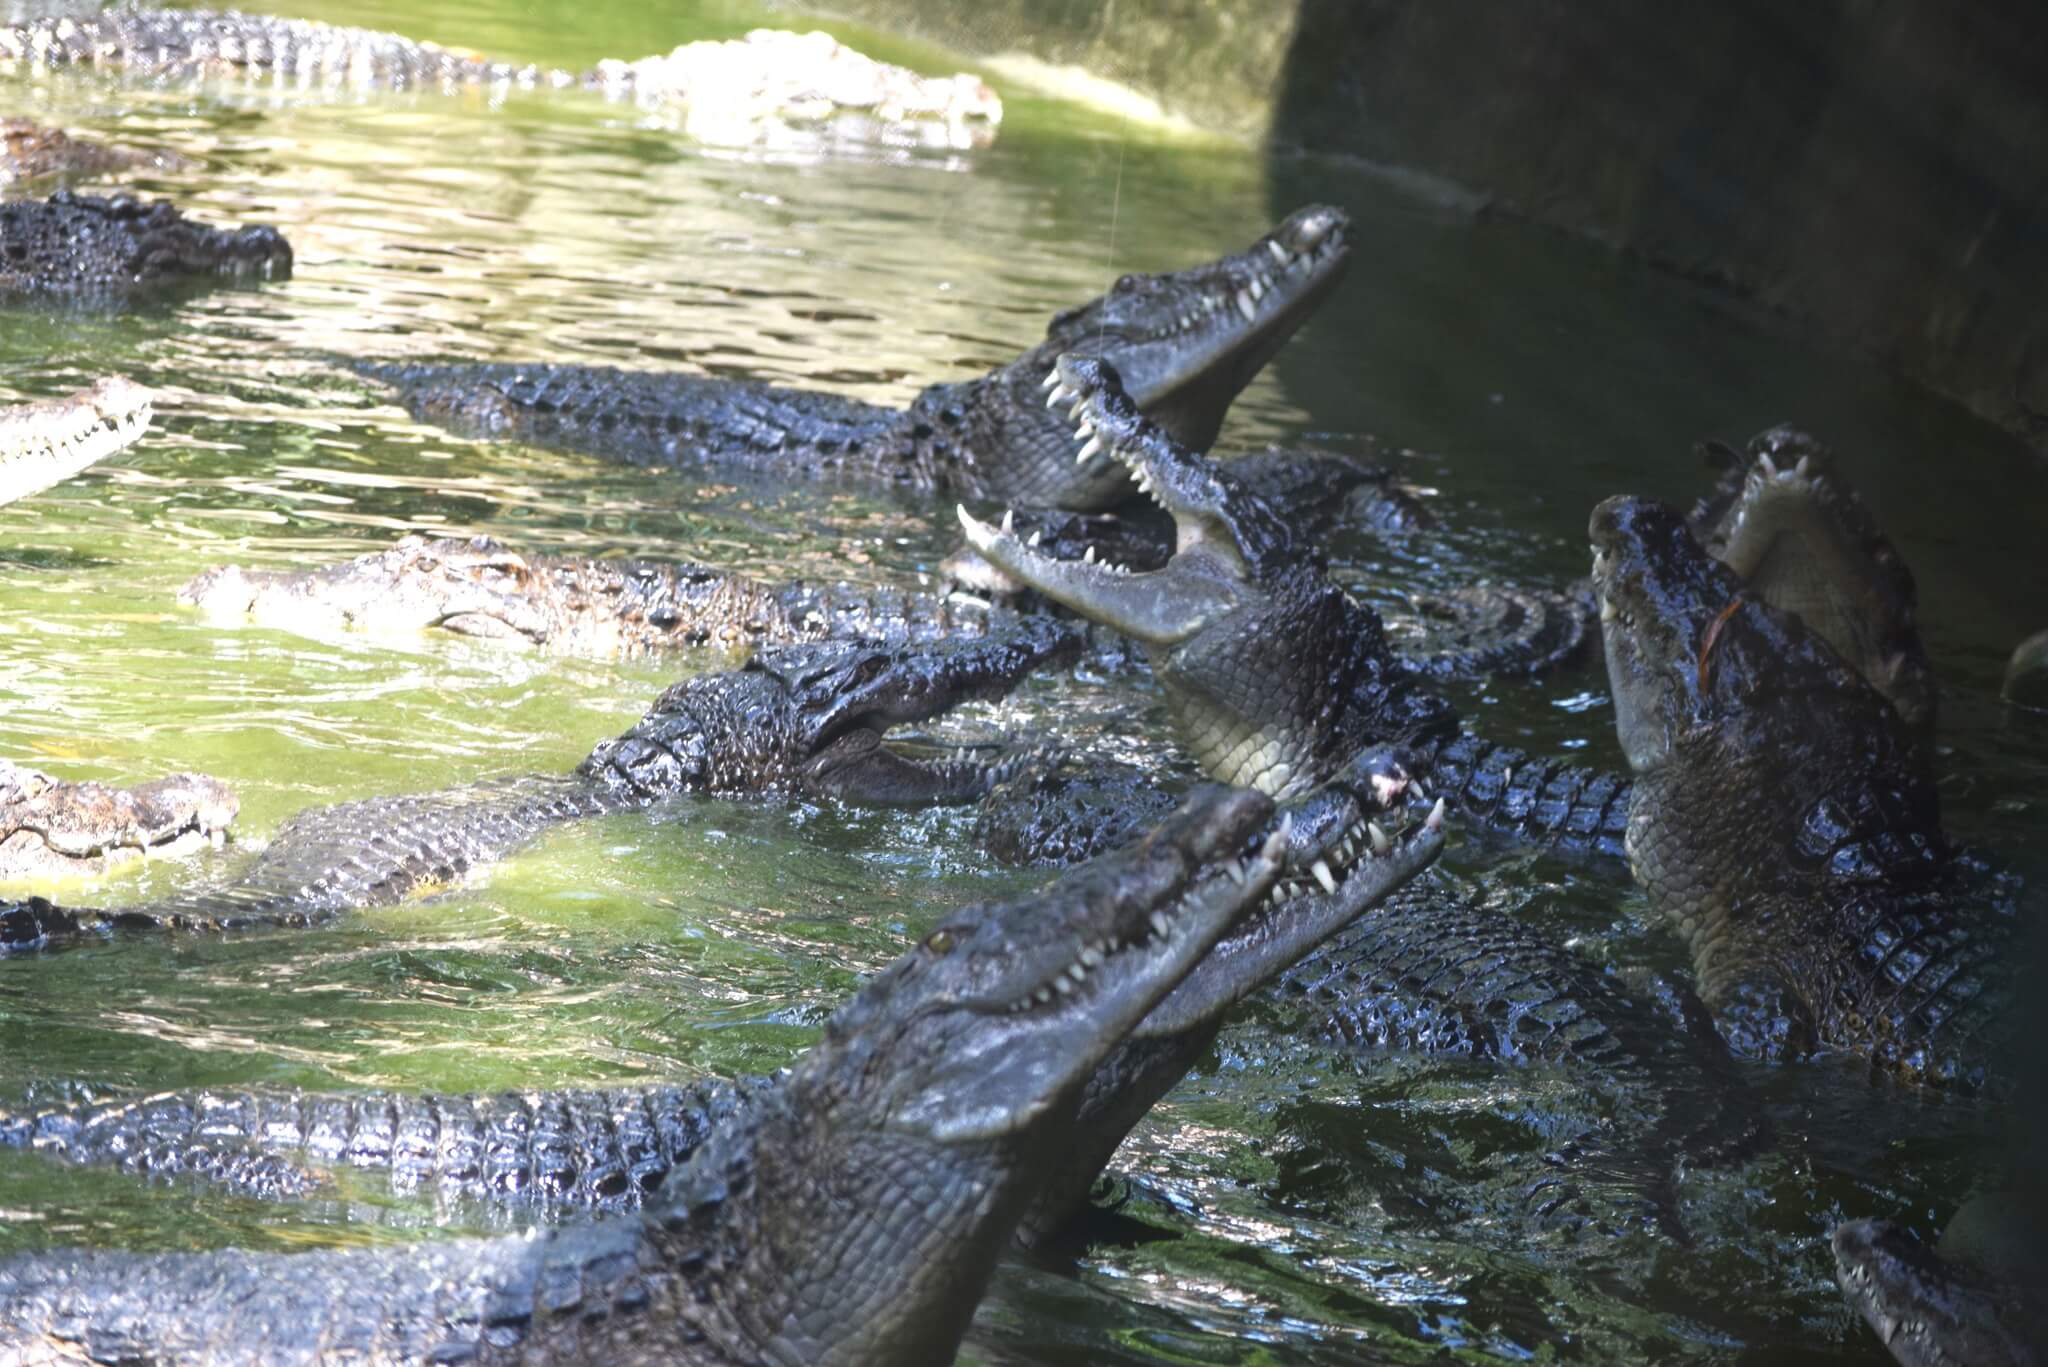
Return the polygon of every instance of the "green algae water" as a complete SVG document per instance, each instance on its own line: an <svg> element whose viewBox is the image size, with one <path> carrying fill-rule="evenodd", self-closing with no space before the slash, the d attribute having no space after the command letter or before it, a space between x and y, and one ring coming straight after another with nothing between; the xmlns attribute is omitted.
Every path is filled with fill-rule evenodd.
<svg viewBox="0 0 2048 1367"><path fill-rule="evenodd" d="M0 110L182 158L125 182L211 223L272 222L298 251L290 283L201 295L129 315L0 308L0 402L59 393L117 371L163 391L152 435L108 464L0 513L0 754L67 777L126 781L197 768L238 787L244 847L305 806L570 766L681 675L727 664L713 654L621 663L540 658L481 642L340 635L316 639L204 623L173 603L179 585L210 563L305 567L378 549L404 533L490 534L531 550L681 556L755 574L909 581L953 548L951 507L629 469L568 455L460 442L413 422L324 356L561 360L744 376L892 402L1007 360L1122 271L1175 268L1240 246L1301 202L1335 201L1353 214L1351 278L1233 410L1220 450L1300 438L1380 455L1429 496L1440 530L1388 540L1340 531L1332 568L1372 601L1481 578L1557 580L1583 571L1586 512L1617 491L1689 501L1706 480L1691 443L1794 420L1832 442L1921 580L1922 628L1942 675L1944 795L1953 832L2039 884L2048 725L2006 713L1995 694L2005 651L2048 617L2048 481L2032 458L1958 410L1685 284L1346 163L1191 143L1017 89L991 148L860 157L693 145L646 113L578 96L294 93L244 87L160 88L67 74L0 80ZM1936 1231L1981 1166L1974 1107L1901 1095L1833 1065L1745 1071L1774 1137L1748 1161L1686 1174L1674 1234L1564 1237L1520 1224L1514 1202L1571 1134L1613 1122L1598 1088L1569 1075L1355 1054L1324 1047L1287 1000L1255 1002L1111 1166L1130 1226L1074 1259L1004 1267L968 1339L971 1362L1332 1363L1458 1359L1865 1361L1878 1351L1835 1293L1823 1236L1844 1215L1877 1214ZM773 1070L803 1049L833 1005L949 907L1040 881L986 865L962 815L703 802L562 829L463 888L308 931L224 939L139 939L0 965L0 1096L258 1083L330 1088L503 1089ZM0 1154L0 1246L293 1247L426 1238L504 1220L342 1180L323 1200L281 1208ZM793 19L740 6L380 4L285 9L513 58L576 66ZM1465 838L1438 877L1623 969L1676 970L1680 958L1618 869L1563 862ZM1091 735L1176 765L1150 685L1138 677L1037 680L1008 703L965 710L944 729L974 738ZM1599 670L1465 690L1458 700L1488 737L1618 764ZM233 849L43 891L74 903L135 901L215 875L241 856ZM958 62L843 26L864 51L942 72Z"/></svg>

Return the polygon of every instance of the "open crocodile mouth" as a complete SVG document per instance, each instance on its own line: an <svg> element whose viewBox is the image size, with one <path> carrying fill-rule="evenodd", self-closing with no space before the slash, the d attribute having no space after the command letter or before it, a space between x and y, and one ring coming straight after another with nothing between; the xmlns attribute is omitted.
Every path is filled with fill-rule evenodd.
<svg viewBox="0 0 2048 1367"><path fill-rule="evenodd" d="M0 506L51 486L139 439L153 417L153 392L121 377L107 377L72 395L0 410Z"/></svg>
<svg viewBox="0 0 2048 1367"><path fill-rule="evenodd" d="M1239 587L1252 576L1233 531L1216 512L1228 495L1209 470L1206 459L1185 451L1139 413L1115 372L1102 361L1063 353L1044 383L1049 407L1068 405L1080 445L1076 463L1107 459L1123 465L1141 491L1175 520L1176 551L1164 568L1140 571L1098 557L1092 544L1079 560L1060 560L1039 551L1040 532L1019 538L1011 509L996 528L980 521L960 505L958 515L969 544L992 564L1050 598L1140 640L1155 644L1173 644L1188 638L1239 603Z"/></svg>
<svg viewBox="0 0 2048 1367"><path fill-rule="evenodd" d="M1215 861L1194 877L1174 897L1143 912L1126 915L1107 934L1084 943L1065 967L1005 1008L1008 1014L1023 1015L1089 989L1104 971L1126 968L1139 973L1161 957L1179 957L1198 936L1203 950L1230 919L1250 912L1237 910L1248 897L1261 893L1268 898L1287 861L1292 822L1285 816L1247 855Z"/></svg>
<svg viewBox="0 0 2048 1367"><path fill-rule="evenodd" d="M1314 206L1299 211L1242 252L1188 272L1144 279L1151 287L1187 297L1178 307L1113 290L1097 306L1055 320L1047 336L1060 350L1113 360L1132 399L1165 428L1200 450L1215 437L1231 401L1286 342L1340 280L1349 257L1346 214L1332 207ZM1079 461L1083 477L1101 477L1106 469L1093 452ZM1174 308L1155 320L1146 316Z"/></svg>

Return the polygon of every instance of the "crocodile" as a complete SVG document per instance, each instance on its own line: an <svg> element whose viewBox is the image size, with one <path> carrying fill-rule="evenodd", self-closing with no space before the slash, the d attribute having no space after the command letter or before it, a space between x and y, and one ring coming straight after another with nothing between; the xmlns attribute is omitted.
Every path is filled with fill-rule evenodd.
<svg viewBox="0 0 2048 1367"><path fill-rule="evenodd" d="M154 393L145 387L118 376L108 376L68 395L0 408L0 505L11 503L64 481L91 465L133 444L146 432L154 414Z"/></svg>
<svg viewBox="0 0 2048 1367"><path fill-rule="evenodd" d="M1527 1193L1525 1212L1539 1224L1576 1224L1589 1218L1614 1226L1646 1220L1669 1229L1676 1224L1675 1171L1735 1161L1757 1149L1765 1130L1706 1011L1689 992L1655 980L1635 985L1494 907L1442 885L1404 887L1281 978L1279 993L1296 1004L1308 1027L1340 1048L1567 1069L1593 1080L1617 1103L1607 1124L1550 1155L1554 1170ZM1038 768L998 785L978 808L975 837L997 860L1022 865L1065 865L1122 846L1174 804L1154 773L1130 767L1075 776ZM1369 813L1372 801L1391 802L1407 784L1401 757L1368 751L1306 804L1343 792ZM1317 824L1297 802L1297 832ZM1403 774L1398 789L1375 775ZM1368 825L1364 831L1375 843L1388 838Z"/></svg>
<svg viewBox="0 0 2048 1367"><path fill-rule="evenodd" d="M0 29L0 65L35 70L69 67L110 68L155 83L237 79L267 89L284 87L451 91L465 88L596 91L613 98L682 111L684 131L703 140L730 143L823 131L831 140L966 148L987 144L1002 116L1001 100L975 76L927 77L856 53L825 34L754 30L738 40L690 43L637 61L607 60L581 73L482 58L377 30L230 11L123 9L89 17L52 16Z"/></svg>
<svg viewBox="0 0 2048 1367"><path fill-rule="evenodd" d="M205 570L181 589L177 598L222 624L252 620L262 626L308 633L360 630L383 634L436 630L527 645L553 653L589 656L634 656L665 649L708 646L726 649L854 637L917 640L981 633L1041 604L981 577L970 585L1011 600L995 605L974 593L802 581L767 582L689 562L525 554L490 537L429 537L416 534L347 562L306 571L264 571L226 565ZM1334 496L1385 475L1345 459L1274 451L1236 462L1306 520L1327 516ZM1171 531L1148 520L1111 515L1044 512L1032 530L1078 559L1112 543L1130 554L1168 555ZM951 563L941 573L956 583L962 576Z"/></svg>
<svg viewBox="0 0 2048 1367"><path fill-rule="evenodd" d="M729 650L853 637L913 642L982 634L1012 617L973 596L800 580L767 582L689 562L527 555L489 537L453 538L409 535L385 550L310 571L263 571L223 565L202 572L179 591L179 601L197 607L213 621L242 621L299 632L362 630L381 633L432 630L527 645L549 652L590 656L631 656L678 648L709 646Z"/></svg>
<svg viewBox="0 0 2048 1367"><path fill-rule="evenodd" d="M207 775L180 771L122 789L94 781L66 781L0 758L0 883L98 876L120 864L139 857L176 855L223 844L240 803L229 785Z"/></svg>
<svg viewBox="0 0 2048 1367"><path fill-rule="evenodd" d="M1041 555L1013 531L984 523L961 506L959 516L969 542L986 558L1048 598L1138 640L1147 652L1179 738L1208 776L1288 799L1328 782L1351 756L1377 746L1407 746L1416 772L1486 826L1564 847L1619 855L1629 784L1619 776L1532 757L1463 732L1455 709L1391 649L1380 615L1330 582L1320 558L1270 506L1235 483L1228 465L1200 456L1138 412L1113 366L1097 358L1064 355L1045 382L1055 403L1079 422L1084 454L1122 464L1175 521L1178 544L1166 568L1147 573L1112 564L1060 561Z"/></svg>
<svg viewBox="0 0 2048 1367"><path fill-rule="evenodd" d="M73 1097L0 1111L0 1142L71 1164L113 1166L140 1176L196 1181L267 1200L299 1199L329 1188L328 1169L383 1175L394 1189L492 1209L521 1208L545 1217L572 1210L630 1211L658 1198L663 1184L711 1135L776 1087L772 1077L459 1097L374 1093L339 1095L242 1088L81 1101ZM1426 821L1379 846L1368 844L1367 823L1401 787L1390 771L1391 785L1328 793L1289 820L1284 872L1263 902L1239 918L1191 973L1103 1063L1085 1091L1077 1140L1059 1167L1065 1178L1042 1187L1019 1233L1033 1243L1063 1228L1084 1202L1088 1186L1124 1134L1207 1047L1227 1009L1320 941L1429 865L1443 846L1440 824ZM1341 869L1327 892L1309 869L1317 860Z"/></svg>
<svg viewBox="0 0 2048 1367"><path fill-rule="evenodd" d="M79 299L99 303L116 303L215 282L243 282L288 279L293 263L292 248L278 229L262 225L224 231L189 219L167 201L145 201L126 195L100 198L61 190L45 200L0 201L0 296Z"/></svg>
<svg viewBox="0 0 2048 1367"><path fill-rule="evenodd" d="M238 808L237 798L225 784L204 775L178 772L125 790L90 781L68 781L0 759L0 881L37 880L99 875L120 862L147 854L170 854L221 841ZM0 408L0 506L37 493L134 443L146 432L153 415L153 393L123 377L106 377L70 395Z"/></svg>
<svg viewBox="0 0 2048 1367"><path fill-rule="evenodd" d="M1104 510L1132 499L1132 485L1122 465L1092 453L1080 462L1066 423L1045 409L1038 382L1056 355L1075 349L1114 358L1138 403L1183 441L1204 449L1214 440L1231 401L1339 282L1348 261L1348 216L1333 207L1301 209L1242 251L1171 274L1125 275L1096 300L1054 316L1045 340L979 379L929 385L901 410L836 395L751 382L653 371L571 365L381 362L340 359L338 363L390 388L409 413L466 437L523 442L648 466L712 465L775 480L841 478L871 485L1081 511Z"/></svg>
<svg viewBox="0 0 2048 1367"><path fill-rule="evenodd" d="M835 797L853 801L922 803L973 800L1028 761L1028 756L981 762L913 759L886 747L882 736L892 726L929 719L966 700L1000 697L1039 665L1075 655L1079 633L1047 619L1033 619L1005 633L972 640L903 644L844 642L763 650L737 670L693 677L668 689L632 729L597 746L570 774L494 778L435 792L369 799L306 810L285 823L265 850L231 881L146 905L108 909L62 907L42 898L0 904L0 952L38 949L116 930L234 930L260 926L303 926L350 910L392 904L445 886L517 849L549 826L606 813L644 809L679 795Z"/></svg>
<svg viewBox="0 0 2048 1367"><path fill-rule="evenodd" d="M1888 698L1792 614L1767 604L1700 546L1678 513L1650 500L1623 498L1602 502L1589 523L1617 735L1634 775L1625 843L1633 874L1691 952L1700 995L1739 1054L1791 1058L1826 1049L1867 1058L1872 1068L1907 1082L1969 1089L1988 1085L2003 1023L1998 979L2014 933L2011 915L1978 898L1942 829L1937 789L1913 730Z"/></svg>
<svg viewBox="0 0 2048 1367"><path fill-rule="evenodd" d="M2010 1192L1978 1197L1966 1205L1933 1248L1887 1220L1849 1220L1836 1227L1830 1238L1837 1280L1849 1304L1904 1367L2037 1367L2048 1360L2048 1309L2039 1296L2048 1282L2048 1260L2040 1247L2040 1228L2016 1213ZM1998 1224L1992 1240L1961 1237L1969 1225Z"/></svg>
<svg viewBox="0 0 2048 1367"><path fill-rule="evenodd" d="M182 160L163 152L146 152L79 137L17 117L0 118L0 186L55 179L93 178L139 167L169 169L180 165Z"/></svg>
<svg viewBox="0 0 2048 1367"><path fill-rule="evenodd" d="M1799 616L1803 623L1890 700L1911 729L1930 744L1936 719L1937 693L1933 668L1917 633L1917 588L1913 575L1856 490L1843 478L1833 451L1800 428L1779 425L1753 437L1742 455L1712 442L1704 450L1723 469L1719 482L1688 514L1695 535L1709 553L1732 569L1756 598Z"/></svg>
<svg viewBox="0 0 2048 1367"><path fill-rule="evenodd" d="M0 1259L0 1353L15 1361L265 1362L466 1360L834 1364L949 1361L1022 1212L1073 1135L1080 1091L1096 1068L1187 975L1244 910L1265 896L1280 871L1284 842L1277 831L1239 858L1272 810L1259 794L1208 790L1146 841L1015 901L952 913L834 1014L810 1052L707 1139L643 1211L519 1235L289 1254L49 1250Z"/></svg>

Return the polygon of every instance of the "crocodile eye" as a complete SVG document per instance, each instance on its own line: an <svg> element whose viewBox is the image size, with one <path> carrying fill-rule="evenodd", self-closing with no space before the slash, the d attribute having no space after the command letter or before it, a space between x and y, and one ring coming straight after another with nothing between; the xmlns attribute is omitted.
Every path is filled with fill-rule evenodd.
<svg viewBox="0 0 2048 1367"><path fill-rule="evenodd" d="M924 941L926 949L936 955L942 956L948 954L954 947L955 941L951 932L943 927L929 934Z"/></svg>

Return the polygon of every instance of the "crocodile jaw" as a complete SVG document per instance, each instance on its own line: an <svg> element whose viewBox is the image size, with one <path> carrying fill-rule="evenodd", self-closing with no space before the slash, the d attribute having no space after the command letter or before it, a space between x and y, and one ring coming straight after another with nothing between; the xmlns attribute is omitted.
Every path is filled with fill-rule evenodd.
<svg viewBox="0 0 2048 1367"><path fill-rule="evenodd" d="M1240 593L1229 574L1205 574L1207 556L1183 553L1162 570L1135 573L1106 563L1054 559L1036 552L1012 531L981 522L961 506L957 513L969 544L993 565L1055 602L1152 646L1169 647L1191 638L1239 605Z"/></svg>

